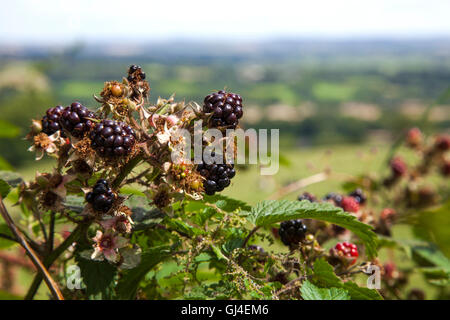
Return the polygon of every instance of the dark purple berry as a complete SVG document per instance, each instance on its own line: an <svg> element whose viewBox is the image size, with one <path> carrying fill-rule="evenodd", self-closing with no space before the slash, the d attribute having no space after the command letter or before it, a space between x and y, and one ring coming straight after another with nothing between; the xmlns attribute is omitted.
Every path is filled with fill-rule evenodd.
<svg viewBox="0 0 450 320"><path fill-rule="evenodd" d="M93 124L93 122L88 118L93 118L95 117L94 113L89 110L78 102L74 102L69 106L64 109L60 118L60 123L64 129L68 131L71 135L78 138L82 138L85 133L89 132Z"/></svg>
<svg viewBox="0 0 450 320"><path fill-rule="evenodd" d="M96 150L101 157L110 158L127 156L131 151L135 143L135 131L128 125L122 122L106 119L94 126L93 134L90 135L92 148Z"/></svg>
<svg viewBox="0 0 450 320"><path fill-rule="evenodd" d="M113 204L116 197L113 191L109 187L109 183L103 179L99 179L94 186L92 192L87 193L85 198L87 202L91 204L95 211L99 211L104 213L108 212L111 208Z"/></svg>
<svg viewBox="0 0 450 320"><path fill-rule="evenodd" d="M47 135L51 135L55 133L60 130L61 130L60 120L65 109L61 106L57 106L52 108L51 108L46 111L46 115L43 117L41 121L42 125L42 132L46 133ZM65 138L65 136L61 131L61 136Z"/></svg>
<svg viewBox="0 0 450 320"><path fill-rule="evenodd" d="M213 113L209 123L209 127L220 127L235 128L238 124L238 120L243 116L242 103L242 99L239 95L232 93L225 92L224 90L220 90L209 95L205 97L204 102L203 108L203 112L208 113Z"/></svg>
<svg viewBox="0 0 450 320"><path fill-rule="evenodd" d="M291 220L282 222L278 231L278 233L283 243L288 246L294 245L298 244L305 239L307 229L300 218L296 220Z"/></svg>
<svg viewBox="0 0 450 320"><path fill-rule="evenodd" d="M233 166L233 164L210 164L202 163L197 166L197 171L207 179L203 182L203 186L207 195L212 195L216 192L219 192L230 185L231 181L229 180L234 177L235 173Z"/></svg>

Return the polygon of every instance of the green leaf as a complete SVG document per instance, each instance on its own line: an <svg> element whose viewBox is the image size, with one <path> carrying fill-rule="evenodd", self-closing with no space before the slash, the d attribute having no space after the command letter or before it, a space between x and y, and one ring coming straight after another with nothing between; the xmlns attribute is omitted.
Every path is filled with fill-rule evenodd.
<svg viewBox="0 0 450 320"><path fill-rule="evenodd" d="M171 250L174 249L170 246L161 246L157 247L151 248L142 253L141 258L141 262L136 268L129 270L124 271L122 276L118 283L117 288L117 294L119 299L128 300L135 299L138 287L140 282L150 270L151 270L158 264L171 256Z"/></svg>
<svg viewBox="0 0 450 320"><path fill-rule="evenodd" d="M287 220L296 219L315 219L329 222L340 226L351 231L361 239L366 247L366 251L369 258L374 258L377 254L377 235L372 231L372 227L359 221L356 217L346 212L330 203L313 203L306 200L300 201L278 200L265 200L252 207L250 212L247 215L247 219L255 225L264 227Z"/></svg>
<svg viewBox="0 0 450 320"><path fill-rule="evenodd" d="M225 211L230 212L234 211L238 209L245 210L250 210L251 208L248 204L242 201L234 199L218 194L211 196L205 195L203 202L204 201L205 202L214 204L219 208Z"/></svg>
<svg viewBox="0 0 450 320"><path fill-rule="evenodd" d="M7 182L2 179L0 179L0 194L2 198L2 199L6 198L10 191L11 191L11 187Z"/></svg>
<svg viewBox="0 0 450 320"><path fill-rule="evenodd" d="M376 290L367 288L359 287L355 282L349 281L344 282L339 278L335 274L332 266L327 262L323 259L319 259L315 261L313 269L313 282L320 287L331 288L338 288L345 289L348 293L352 300L382 300L381 296Z"/></svg>
<svg viewBox="0 0 450 320"><path fill-rule="evenodd" d="M17 187L19 184L23 182L23 181L22 177L18 173L10 171L2 171L4 170L0 171L0 179L4 180L6 182L11 186L13 187Z"/></svg>
<svg viewBox="0 0 450 320"><path fill-rule="evenodd" d="M431 243L426 243L428 244L416 245L412 246L411 248L414 254L415 254L436 266L450 271L450 260L441 252L437 246Z"/></svg>
<svg viewBox="0 0 450 320"><path fill-rule="evenodd" d="M76 257L77 264L80 268L82 278L84 283L86 287L86 292L90 299L111 299L113 294L115 276L116 278L117 268L113 265L105 261L96 261L83 258L78 255Z"/></svg>
<svg viewBox="0 0 450 320"><path fill-rule="evenodd" d="M85 200L83 197L72 195L68 195L65 200L64 204L66 208L72 211L77 213L81 213L83 211L85 204Z"/></svg>
<svg viewBox="0 0 450 320"><path fill-rule="evenodd" d="M320 288L308 281L304 281L301 288L301 295L304 300L351 300L347 290L340 288L334 288L336 287L328 288Z"/></svg>
<svg viewBox="0 0 450 320"><path fill-rule="evenodd" d="M0 120L0 138L14 138L20 134L20 128L10 123L3 120Z"/></svg>
<svg viewBox="0 0 450 320"><path fill-rule="evenodd" d="M190 225L185 222L180 220L170 219L166 223L169 228L177 231L186 234L191 237L204 234L203 230L200 229Z"/></svg>

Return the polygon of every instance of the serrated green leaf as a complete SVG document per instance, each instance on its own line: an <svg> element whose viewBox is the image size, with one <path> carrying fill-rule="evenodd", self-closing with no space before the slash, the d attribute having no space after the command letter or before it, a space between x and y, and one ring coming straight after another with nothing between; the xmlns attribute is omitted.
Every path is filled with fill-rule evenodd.
<svg viewBox="0 0 450 320"><path fill-rule="evenodd" d="M317 259L314 264L313 271L313 282L320 287L331 288L333 287L345 289L348 293L352 300L382 300L381 296L376 290L367 288L359 287L355 282L349 281L344 282L339 278L335 274L332 266L327 262L323 259Z"/></svg>
<svg viewBox="0 0 450 320"><path fill-rule="evenodd" d="M340 288L334 288L336 287L328 288L320 288L316 286L307 280L303 282L300 292L301 291L302 299L307 300L351 300L347 290Z"/></svg>
<svg viewBox="0 0 450 320"><path fill-rule="evenodd" d="M214 204L221 209L228 212L231 212L238 209L245 210L250 210L251 208L248 204L240 200L233 199L219 194L218 194L211 196L205 195L203 202L204 201L205 202Z"/></svg>
<svg viewBox="0 0 450 320"><path fill-rule="evenodd" d="M106 261L96 261L87 259L77 256L76 258L77 264L80 268L81 275L84 283L86 287L86 292L90 299L111 299L113 295L114 283L117 271L116 267Z"/></svg>
<svg viewBox="0 0 450 320"><path fill-rule="evenodd" d="M248 220L257 226L263 227L287 220L296 219L315 219L329 222L340 226L351 231L360 238L366 247L366 251L369 258L374 258L377 254L377 235L372 231L372 227L359 221L356 217L329 203L313 203L306 200L301 201L277 200L265 200L252 207L251 210L247 215Z"/></svg>
<svg viewBox="0 0 450 320"><path fill-rule="evenodd" d="M3 199L7 197L7 196L11 190L11 186L5 181L2 179L0 179L0 194Z"/></svg>
<svg viewBox="0 0 450 320"><path fill-rule="evenodd" d="M117 287L117 294L119 299L126 300L135 299L138 287L140 282L145 276L148 272L161 262L165 260L171 256L171 250L174 249L170 246L160 246L158 247L150 248L142 253L141 258L141 262L136 268L129 270L124 271L122 276L119 281Z"/></svg>

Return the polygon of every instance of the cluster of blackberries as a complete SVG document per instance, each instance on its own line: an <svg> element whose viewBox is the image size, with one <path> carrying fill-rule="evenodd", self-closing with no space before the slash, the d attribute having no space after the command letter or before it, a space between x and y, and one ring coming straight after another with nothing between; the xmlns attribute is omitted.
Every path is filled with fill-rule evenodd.
<svg viewBox="0 0 450 320"><path fill-rule="evenodd" d="M134 130L128 125L122 122L106 119L96 124L90 134L91 144L92 148L97 151L100 156L108 158L125 156L130 154L135 143L136 135Z"/></svg>
<svg viewBox="0 0 450 320"><path fill-rule="evenodd" d="M115 200L116 196L110 187L107 181L103 179L99 179L96 183L92 191L86 194L86 201L93 205L94 210L106 213L110 210Z"/></svg>
<svg viewBox="0 0 450 320"><path fill-rule="evenodd" d="M317 200L315 196L310 193L306 192L303 193L303 194L298 197L299 202L300 201L305 200L307 200L311 202L316 202Z"/></svg>
<svg viewBox="0 0 450 320"><path fill-rule="evenodd" d="M235 175L235 170L233 164L206 164L205 163L197 165L197 170L202 176L206 178L206 181L203 182L203 186L207 195L212 195L223 190L230 185L230 181Z"/></svg>
<svg viewBox="0 0 450 320"><path fill-rule="evenodd" d="M242 99L239 94L229 93L222 90L212 93L205 97L204 101L203 112L208 113L213 113L210 122L210 127L221 127L225 126L230 128L234 128L238 125L238 121L243 115L242 103Z"/></svg>
<svg viewBox="0 0 450 320"><path fill-rule="evenodd" d="M91 119L95 119L95 114L84 106L78 102L74 102L69 106L64 109L60 118L60 122L63 128L69 132L73 136L78 138L82 138L85 133L89 131L92 127L94 123Z"/></svg>
<svg viewBox="0 0 450 320"><path fill-rule="evenodd" d="M307 228L300 219L295 220L290 220L282 222L278 231L278 233L283 243L288 246L295 245L299 243L305 239Z"/></svg>
<svg viewBox="0 0 450 320"><path fill-rule="evenodd" d="M46 111L46 115L42 118L42 132L46 133L47 135L51 135L57 132L57 131L61 130L60 119L62 114L64 110L64 106L58 106L51 108ZM62 132L61 136L64 136Z"/></svg>
<svg viewBox="0 0 450 320"><path fill-rule="evenodd" d="M127 80L130 82L134 82L140 80L145 80L146 76L145 72L143 72L141 67L137 65L131 65L128 70L128 75Z"/></svg>
<svg viewBox="0 0 450 320"><path fill-rule="evenodd" d="M359 204L364 205L367 200L366 196L364 194L363 190L359 188L356 189L348 194L349 196L354 198Z"/></svg>

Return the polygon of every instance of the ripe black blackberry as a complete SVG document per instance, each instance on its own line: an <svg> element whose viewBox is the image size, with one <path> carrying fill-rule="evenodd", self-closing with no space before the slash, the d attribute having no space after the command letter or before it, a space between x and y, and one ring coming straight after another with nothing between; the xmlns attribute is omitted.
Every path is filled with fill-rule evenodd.
<svg viewBox="0 0 450 320"><path fill-rule="evenodd" d="M137 65L131 65L128 70L128 75L127 80L130 82L134 82L140 80L145 80L146 76L145 72L143 72L141 67Z"/></svg>
<svg viewBox="0 0 450 320"><path fill-rule="evenodd" d="M95 211L99 211L104 213L108 212L111 208L116 198L115 194L109 186L109 183L103 179L99 179L94 186L92 192L86 193L86 201L91 204Z"/></svg>
<svg viewBox="0 0 450 320"><path fill-rule="evenodd" d="M109 119L105 119L95 125L94 129L90 132L91 146L101 157L110 158L126 156L130 154L137 138L134 129L125 123Z"/></svg>
<svg viewBox="0 0 450 320"><path fill-rule="evenodd" d="M238 94L225 92L224 90L220 90L220 91L212 93L204 98L204 103L203 108L203 112L208 113L213 113L209 123L210 127L225 127L234 128L238 125L239 119L243 116L242 101L242 97Z"/></svg>
<svg viewBox="0 0 450 320"><path fill-rule="evenodd" d="M230 185L230 181L235 175L235 170L233 164L199 164L197 167L197 171L207 179L203 182L203 186L207 195L212 195L223 190Z"/></svg>
<svg viewBox="0 0 450 320"><path fill-rule="evenodd" d="M65 108L62 114L60 119L60 123L64 129L68 131L71 135L78 138L82 138L86 132L89 132L92 127L94 123L91 119L95 119L95 114L84 106L78 102L74 102L69 106Z"/></svg>
<svg viewBox="0 0 450 320"><path fill-rule="evenodd" d="M57 107L50 108L46 111L46 115L42 118L41 123L42 121L42 132L46 133L47 135L51 135L55 133L60 130L61 130L60 119L62 114L64 110L64 106L55 106ZM64 137L64 133L60 133L62 134L60 135Z"/></svg>
<svg viewBox="0 0 450 320"><path fill-rule="evenodd" d="M282 222L279 229L278 233L283 243L288 246L295 245L304 240L306 235L307 228L300 219L295 220L290 220Z"/></svg>
<svg viewBox="0 0 450 320"><path fill-rule="evenodd" d="M363 189L358 188L353 191L349 193L349 196L354 198L359 204L363 204L365 203L367 199L362 190Z"/></svg>
<svg viewBox="0 0 450 320"><path fill-rule="evenodd" d="M342 196L336 193L332 192L329 192L323 199L324 201L328 201L332 200L333 201L335 205L339 206L343 198Z"/></svg>
<svg viewBox="0 0 450 320"><path fill-rule="evenodd" d="M298 201L307 200L311 202L316 202L317 200L315 196L310 193L306 192L305 192L296 199L300 200Z"/></svg>

